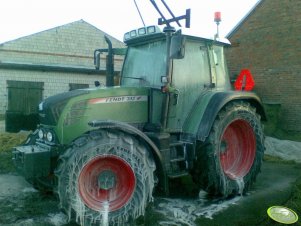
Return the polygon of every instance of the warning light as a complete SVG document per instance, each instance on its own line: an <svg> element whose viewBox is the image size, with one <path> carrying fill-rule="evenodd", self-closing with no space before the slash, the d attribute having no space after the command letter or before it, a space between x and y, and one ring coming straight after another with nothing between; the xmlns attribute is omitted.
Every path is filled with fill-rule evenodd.
<svg viewBox="0 0 301 226"><path fill-rule="evenodd" d="M215 12L214 15L214 22L218 23L221 22L221 12Z"/></svg>
<svg viewBox="0 0 301 226"><path fill-rule="evenodd" d="M253 90L254 86L255 86L255 82L251 73L248 69L243 69L238 76L234 84L235 90L239 91L240 90L249 91Z"/></svg>
<svg viewBox="0 0 301 226"><path fill-rule="evenodd" d="M275 221L284 224L293 224L297 222L298 220L298 215L292 210L286 207L280 206L271 206L267 211L268 216Z"/></svg>
<svg viewBox="0 0 301 226"><path fill-rule="evenodd" d="M214 37L214 38L216 41L219 37L219 25L221 21L221 12L215 12L214 15L214 20L216 23L217 27L217 31Z"/></svg>

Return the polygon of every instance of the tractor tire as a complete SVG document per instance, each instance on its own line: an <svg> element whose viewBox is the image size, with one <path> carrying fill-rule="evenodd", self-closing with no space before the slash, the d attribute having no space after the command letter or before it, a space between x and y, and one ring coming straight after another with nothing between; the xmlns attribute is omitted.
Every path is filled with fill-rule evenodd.
<svg viewBox="0 0 301 226"><path fill-rule="evenodd" d="M61 156L59 165L56 171L56 175L58 179L58 193L61 207L68 215L70 219L74 219L79 225L122 225L135 219L144 214L146 206L152 199L152 194L154 186L154 177L155 165L151 153L134 137L124 133L111 130L97 130L84 135L77 139L67 151Z"/></svg>
<svg viewBox="0 0 301 226"><path fill-rule="evenodd" d="M260 171L264 152L264 136L262 126L260 120L260 116L256 113L256 109L245 102L233 102L228 104L219 112L212 127L209 135L205 142L198 145L197 152L197 159L195 163L195 167L192 173L193 180L202 189L208 192L210 195L223 197L225 198L231 195L243 194L247 192L255 180L257 175Z"/></svg>

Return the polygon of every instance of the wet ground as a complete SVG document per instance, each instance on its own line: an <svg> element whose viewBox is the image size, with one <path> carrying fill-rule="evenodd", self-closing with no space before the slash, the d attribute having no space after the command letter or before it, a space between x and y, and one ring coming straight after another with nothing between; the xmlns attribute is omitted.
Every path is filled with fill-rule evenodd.
<svg viewBox="0 0 301 226"><path fill-rule="evenodd" d="M145 217L138 221L137 225L153 226L157 225L168 226L178 226L182 225L193 226L254 226L259 225L267 218L266 211L270 206L277 205L282 205L290 197L293 184L300 175L301 170L301 166L296 164L288 164L268 162L264 162L261 173L254 187L246 196L233 198L228 200L211 200L207 198L205 192L200 192L199 197L191 198L160 198L156 197L153 205L149 208ZM67 216L58 209L58 201L55 196L47 194L41 194L33 188L20 176L13 174L0 174L0 225L15 226L57 226L76 225L71 223L67 224Z"/></svg>

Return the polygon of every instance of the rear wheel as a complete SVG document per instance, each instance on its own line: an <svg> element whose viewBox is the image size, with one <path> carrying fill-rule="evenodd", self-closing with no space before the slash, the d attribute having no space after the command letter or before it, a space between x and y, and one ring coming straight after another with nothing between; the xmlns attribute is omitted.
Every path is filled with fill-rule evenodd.
<svg viewBox="0 0 301 226"><path fill-rule="evenodd" d="M201 188L214 195L220 195L225 197L234 194L243 193L247 191L255 180L260 170L264 151L264 137L259 115L257 115L255 109L247 103L241 102L234 102L227 105L218 115L214 123L209 136L205 143L199 145L196 166L193 172L193 179Z"/></svg>
<svg viewBox="0 0 301 226"><path fill-rule="evenodd" d="M61 162L56 173L58 180L58 192L62 208L66 211L70 218L75 217L76 222L82 225L93 225L102 223L121 224L144 214L145 208L152 197L152 193L154 185L154 178L153 173L155 169L155 164L148 150L143 146L133 137L123 133L114 131L95 131L83 136L75 141L72 147L67 150L65 154L61 157Z"/></svg>

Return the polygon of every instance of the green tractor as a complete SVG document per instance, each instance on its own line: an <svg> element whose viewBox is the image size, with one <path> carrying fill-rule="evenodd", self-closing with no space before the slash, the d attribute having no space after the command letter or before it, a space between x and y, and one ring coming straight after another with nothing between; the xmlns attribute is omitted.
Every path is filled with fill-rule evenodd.
<svg viewBox="0 0 301 226"><path fill-rule="evenodd" d="M37 130L31 134L25 144L14 148L13 153L13 161L17 168L35 187L57 191L60 201L60 207L68 214L69 218L82 225L91 225L106 221L110 224L122 225L144 214L147 206L151 201L154 190L169 195L169 180L189 175L198 187L213 195L225 197L232 195L245 193L253 183L260 170L264 151L264 136L261 123L266 117L259 97L252 92L232 90L224 56L224 48L228 43L181 34L181 30L176 31L169 23L185 18L188 26L190 10L186 10L186 15L168 20L164 18L158 22L167 24L163 32L156 26L150 26L131 31L125 34L124 39L127 49L120 79L120 86L113 86L112 78L108 79L107 87L98 87L72 91L47 98L39 106L39 124ZM108 53L118 51L110 47Z"/></svg>

